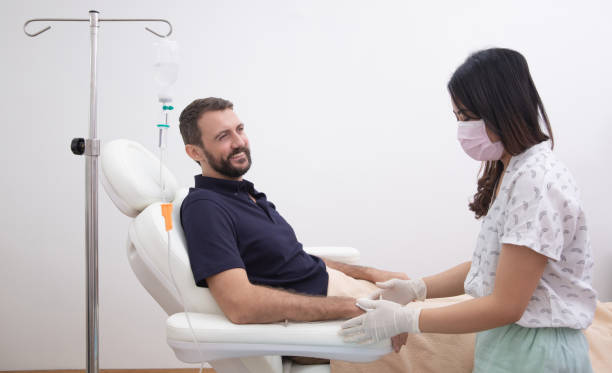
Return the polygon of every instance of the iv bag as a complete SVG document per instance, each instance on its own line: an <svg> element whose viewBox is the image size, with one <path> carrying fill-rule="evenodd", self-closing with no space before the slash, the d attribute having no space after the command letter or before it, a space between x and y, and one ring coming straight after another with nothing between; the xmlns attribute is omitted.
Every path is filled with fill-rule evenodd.
<svg viewBox="0 0 612 373"><path fill-rule="evenodd" d="M158 98L160 102L167 103L172 101L172 88L178 77L178 45L176 41L172 41L165 38L155 44L157 51L156 63L154 65L154 75L158 88Z"/></svg>

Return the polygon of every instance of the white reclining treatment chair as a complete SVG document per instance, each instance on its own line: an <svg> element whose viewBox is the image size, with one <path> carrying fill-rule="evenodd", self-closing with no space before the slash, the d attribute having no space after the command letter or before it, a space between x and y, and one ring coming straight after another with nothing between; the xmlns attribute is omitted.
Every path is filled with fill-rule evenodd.
<svg viewBox="0 0 612 373"><path fill-rule="evenodd" d="M224 315L207 288L197 287L192 274L180 219L180 206L189 190L185 188L179 188L176 179L168 169L163 170L167 193L173 204L173 228L171 232L171 252L168 260L168 241L161 210L160 164L158 158L138 143L127 140L116 140L105 144L101 153L102 184L115 205L125 214L134 218L129 229L127 248L128 259L139 281L169 316L167 320L167 341L179 360L189 363L207 362L219 373L321 373L330 371L329 364L304 366L281 360L281 356L301 356L360 362L374 361L392 350L389 341L367 345L345 344L337 334L342 321L237 325L229 321ZM354 264L359 258L359 252L351 248L331 248L320 247L307 249L308 253ZM184 297L198 344L194 342L180 298L170 276L168 265L169 260L176 283Z"/></svg>

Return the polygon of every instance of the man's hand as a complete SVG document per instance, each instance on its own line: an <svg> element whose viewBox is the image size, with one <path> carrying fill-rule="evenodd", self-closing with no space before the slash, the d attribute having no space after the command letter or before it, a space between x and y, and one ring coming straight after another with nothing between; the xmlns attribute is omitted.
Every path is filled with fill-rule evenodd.
<svg viewBox="0 0 612 373"><path fill-rule="evenodd" d="M396 272L386 271L374 268L370 268L370 276L369 281L375 283L380 282L384 282L392 279L396 279L409 280L410 278L404 273L400 272Z"/></svg>
<svg viewBox="0 0 612 373"><path fill-rule="evenodd" d="M408 333L402 333L391 338L392 345L394 352L398 353L401 349L401 347L407 343Z"/></svg>

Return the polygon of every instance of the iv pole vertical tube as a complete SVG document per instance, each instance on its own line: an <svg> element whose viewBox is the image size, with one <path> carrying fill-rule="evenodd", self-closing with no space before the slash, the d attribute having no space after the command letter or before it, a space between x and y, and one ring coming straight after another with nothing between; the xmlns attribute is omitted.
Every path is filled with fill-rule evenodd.
<svg viewBox="0 0 612 373"><path fill-rule="evenodd" d="M51 26L46 27L34 33L28 32L26 28L31 22L74 22L89 21L90 27L91 54L90 97L89 137L84 142L82 138L74 138L70 146L74 155L86 155L86 172L85 189L86 193L85 220L86 284L87 369L86 373L98 373L99 369L98 282L98 159L100 152L100 143L97 137L97 40L100 21L143 22L165 22L170 29L164 36L145 26L146 30L161 38L169 37L172 33L172 25L166 19L99 19L99 12L92 9L89 13L89 19L55 18L40 18L27 20L23 27L23 32L31 38L49 30Z"/></svg>
<svg viewBox="0 0 612 373"><path fill-rule="evenodd" d="M99 365L98 300L98 166L99 142L97 135L97 40L99 25L99 13L93 9L89 14L91 47L90 106L90 118L89 137L85 144L86 166L86 262L87 272L86 276L87 308L87 373L98 373Z"/></svg>

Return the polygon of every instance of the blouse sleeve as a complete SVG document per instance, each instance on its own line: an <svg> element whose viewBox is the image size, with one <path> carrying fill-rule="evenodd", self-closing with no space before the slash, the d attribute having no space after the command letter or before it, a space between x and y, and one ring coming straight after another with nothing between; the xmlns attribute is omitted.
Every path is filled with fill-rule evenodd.
<svg viewBox="0 0 612 373"><path fill-rule="evenodd" d="M560 259L565 237L573 235L575 228L576 214L572 212L562 189L548 174L538 175L538 171L533 170L529 172L524 172L511 183L508 192L508 199L501 243L525 246L556 261Z"/></svg>

